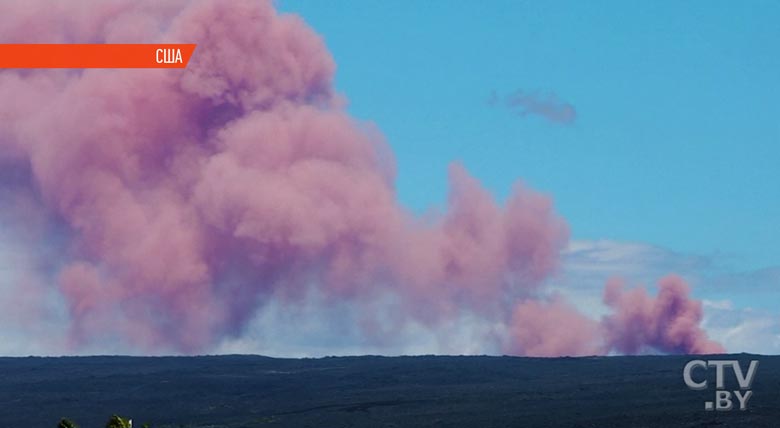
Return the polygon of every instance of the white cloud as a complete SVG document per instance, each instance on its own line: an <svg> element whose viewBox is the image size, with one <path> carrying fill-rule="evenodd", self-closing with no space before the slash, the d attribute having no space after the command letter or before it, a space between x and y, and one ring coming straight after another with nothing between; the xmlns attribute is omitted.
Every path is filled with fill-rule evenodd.
<svg viewBox="0 0 780 428"><path fill-rule="evenodd" d="M703 299L702 304L704 308L708 308L725 310L729 310L733 309L733 305L732 301L727 299L719 300L713 300Z"/></svg>
<svg viewBox="0 0 780 428"><path fill-rule="evenodd" d="M62 350L66 333L65 329L67 316L61 296L54 286L54 280L46 275L45 257L35 252L30 246L29 236L18 234L0 226L0 355L17 356L50 354L54 350Z"/></svg>
<svg viewBox="0 0 780 428"><path fill-rule="evenodd" d="M342 301L327 300L312 289L303 301L294 303L285 303L277 299L269 299L269 303L259 310L239 337L225 339L213 349L213 353L247 353L286 357L315 357L331 355L411 355L434 354L466 355L471 354L500 354L499 338L502 334L502 325L471 314L464 314L446 323L430 326L400 317L393 317L403 309L390 297L357 305Z"/></svg>
<svg viewBox="0 0 780 428"><path fill-rule="evenodd" d="M614 276L621 276L636 282L643 282L652 283L660 277L671 272L675 272L681 275L695 274L712 267L714 261L713 257L700 255L682 254L665 248L644 243L608 240L585 241L581 240L571 242L563 253L563 264L565 276L571 281L584 282L594 285L592 281L603 285L604 279Z"/></svg>
<svg viewBox="0 0 780 428"><path fill-rule="evenodd" d="M704 326L712 338L719 341L731 352L743 352L763 354L780 354L780 315L764 311L760 311L750 308L741 309L727 308L718 308L711 306L705 306L705 317Z"/></svg>

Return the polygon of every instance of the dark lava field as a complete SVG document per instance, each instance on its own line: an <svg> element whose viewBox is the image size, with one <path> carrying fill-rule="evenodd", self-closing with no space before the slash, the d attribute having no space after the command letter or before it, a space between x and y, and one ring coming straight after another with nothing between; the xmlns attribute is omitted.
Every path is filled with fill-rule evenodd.
<svg viewBox="0 0 780 428"><path fill-rule="evenodd" d="M574 427L780 427L780 357L743 355L707 356L701 359L737 359L745 370L752 359L760 360L747 410L741 412L735 398L735 410L728 412L704 411L704 403L715 399L715 368L694 372L697 378L710 380L707 390L691 391L683 381L683 367L693 356L637 356L633 357L531 358L474 356L356 357L333 357L317 359L280 359L257 356L0 358L0 427L5 428L55 428L61 416L71 418L82 428L102 428L113 413L132 418L136 428L147 422L153 428L188 427L318 427L389 427L402 428L427 427ZM738 389L733 371L725 370L726 390Z"/></svg>

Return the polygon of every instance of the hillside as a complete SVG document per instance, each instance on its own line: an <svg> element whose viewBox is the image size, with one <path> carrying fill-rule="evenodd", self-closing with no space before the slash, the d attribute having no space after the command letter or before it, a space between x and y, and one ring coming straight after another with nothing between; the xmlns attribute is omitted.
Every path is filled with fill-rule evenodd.
<svg viewBox="0 0 780 428"><path fill-rule="evenodd" d="M747 412L705 412L703 403L714 398L714 390L690 391L682 381L682 371L688 356L603 357L540 359L535 358L422 356L418 357L339 357L316 359L279 359L256 356L0 358L0 420L5 427L54 427L62 415L77 421L82 428L101 427L113 412L133 418L137 426L147 422L154 427L531 427L776 427L780 417L780 357L741 355L717 358L740 360L746 367L749 359L761 360ZM726 386L736 390L732 374ZM714 369L709 369L710 381L714 382Z"/></svg>

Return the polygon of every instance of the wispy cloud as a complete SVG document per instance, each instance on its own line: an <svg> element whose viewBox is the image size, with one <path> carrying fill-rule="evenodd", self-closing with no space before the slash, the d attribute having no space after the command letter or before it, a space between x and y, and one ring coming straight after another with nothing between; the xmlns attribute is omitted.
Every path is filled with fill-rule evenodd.
<svg viewBox="0 0 780 428"><path fill-rule="evenodd" d="M726 348L735 352L747 352L763 354L780 354L780 315L769 311L750 308L734 308L727 305L711 304L705 301L704 308L705 318L702 325L712 337L720 341Z"/></svg>
<svg viewBox="0 0 780 428"><path fill-rule="evenodd" d="M572 124L576 120L577 112L573 105L560 98L554 92L546 92L518 90L505 96L500 96L494 90L491 94L488 103L493 106L503 106L507 108L521 116L535 115L546 119L551 122L561 124Z"/></svg>
<svg viewBox="0 0 780 428"><path fill-rule="evenodd" d="M606 278L617 276L624 277L643 283L650 283L669 272L674 272L687 277L698 277L704 272L712 269L715 262L712 256L679 253L659 246L638 242L607 240L599 240L591 241L579 240L570 242L563 255L566 280L581 288L583 284L589 284L596 288L600 288Z"/></svg>

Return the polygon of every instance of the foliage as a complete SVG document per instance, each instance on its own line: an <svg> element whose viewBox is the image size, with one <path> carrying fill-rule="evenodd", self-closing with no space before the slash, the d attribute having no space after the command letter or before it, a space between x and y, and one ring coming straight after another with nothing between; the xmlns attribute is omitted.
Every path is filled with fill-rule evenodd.
<svg viewBox="0 0 780 428"><path fill-rule="evenodd" d="M125 419L117 415L113 415L106 424L106 428L132 428L132 424L131 420Z"/></svg>
<svg viewBox="0 0 780 428"><path fill-rule="evenodd" d="M58 424L57 428L78 428L78 425L76 424L72 421L66 418L62 418Z"/></svg>

